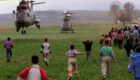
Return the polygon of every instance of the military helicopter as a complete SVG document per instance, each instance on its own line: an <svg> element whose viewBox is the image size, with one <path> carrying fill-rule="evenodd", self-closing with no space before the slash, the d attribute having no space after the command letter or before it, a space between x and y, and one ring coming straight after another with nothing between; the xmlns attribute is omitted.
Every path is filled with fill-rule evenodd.
<svg viewBox="0 0 140 80"><path fill-rule="evenodd" d="M18 32L21 30L19 29L23 29L21 31L22 34L26 34L26 30L29 26L36 25L37 28L40 29L40 20L36 18L33 8L34 5L46 3L47 2L43 2L35 3L35 1L31 0L25 1L27 0L20 0L19 5L17 7L16 11L14 10L13 12L15 20L16 31Z"/></svg>
<svg viewBox="0 0 140 80"><path fill-rule="evenodd" d="M61 33L65 32L66 34L69 30L70 31L73 33L74 33L74 29L72 27L72 20L71 22L72 18L72 13L71 13L67 11L64 12L63 25L61 29Z"/></svg>

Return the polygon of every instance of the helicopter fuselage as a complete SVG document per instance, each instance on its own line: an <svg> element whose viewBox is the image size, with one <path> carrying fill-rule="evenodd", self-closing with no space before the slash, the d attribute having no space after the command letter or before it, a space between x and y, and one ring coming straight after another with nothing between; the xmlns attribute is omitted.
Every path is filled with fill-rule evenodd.
<svg viewBox="0 0 140 80"><path fill-rule="evenodd" d="M22 29L22 34L24 34L25 33L26 35L26 30L23 28L26 28L35 24L38 29L40 29L40 21L38 18L37 20L33 10L33 5L36 5L46 3L46 2L33 3L36 1L30 0L26 1L28 0L22 0L19 2L19 6L18 4L16 11L13 11L14 16L15 20L15 24L17 32L20 31L21 27Z"/></svg>
<svg viewBox="0 0 140 80"><path fill-rule="evenodd" d="M20 11L17 11L15 14L15 25L17 29L16 28L17 32L22 28L23 31L25 27L26 27L26 28L35 24L39 29L40 27L40 23L39 25L40 21L41 20L36 19L36 18L32 11L28 10L24 10Z"/></svg>

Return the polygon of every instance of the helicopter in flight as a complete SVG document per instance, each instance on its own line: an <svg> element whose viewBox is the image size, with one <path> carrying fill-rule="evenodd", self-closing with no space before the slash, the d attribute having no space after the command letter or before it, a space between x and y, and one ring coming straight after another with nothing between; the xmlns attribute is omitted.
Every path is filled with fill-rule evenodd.
<svg viewBox="0 0 140 80"><path fill-rule="evenodd" d="M71 13L67 11L64 12L63 24L61 29L61 33L65 32L66 34L68 31L72 31L70 32L74 33L74 29L72 27L72 13Z"/></svg>
<svg viewBox="0 0 140 80"><path fill-rule="evenodd" d="M13 12L15 20L16 31L19 32L21 29L21 33L24 34L26 34L26 30L29 26L36 25L37 28L40 29L40 20L36 18L35 13L33 9L33 7L34 5L46 3L47 2L43 2L35 3L35 1L31 0L20 0L19 5L17 7L16 11L14 10Z"/></svg>

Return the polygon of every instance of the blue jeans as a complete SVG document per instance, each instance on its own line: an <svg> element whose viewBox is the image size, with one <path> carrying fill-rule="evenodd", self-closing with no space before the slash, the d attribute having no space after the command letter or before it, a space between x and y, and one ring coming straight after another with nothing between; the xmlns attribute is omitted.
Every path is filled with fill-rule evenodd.
<svg viewBox="0 0 140 80"><path fill-rule="evenodd" d="M7 62L10 62L11 60L12 54L12 50L10 49L6 49L6 54Z"/></svg>

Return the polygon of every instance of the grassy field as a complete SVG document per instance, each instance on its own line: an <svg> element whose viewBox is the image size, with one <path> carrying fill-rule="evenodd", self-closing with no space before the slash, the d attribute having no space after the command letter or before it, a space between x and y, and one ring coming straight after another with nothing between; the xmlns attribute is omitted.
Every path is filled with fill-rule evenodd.
<svg viewBox="0 0 140 80"><path fill-rule="evenodd" d="M49 27L43 28L40 30L29 28L28 30L28 34L26 35L22 35L19 33L15 33L14 29L2 31L2 29L0 33L0 45L1 43L0 50L0 80L16 80L17 77L20 72L25 68L31 65L31 63L30 59L32 55L37 55L40 57L40 61L39 65L45 69L49 78L49 80L66 80L67 76L67 57L65 53L69 48L70 43L75 45L77 50L78 50L83 53L82 54L77 56L78 62L78 67L80 75L79 77L75 77L71 80L101 80L101 58L99 55L99 39L101 34L106 33L113 27L119 27L118 25L108 24L100 24L96 25L78 25L74 27L75 31L74 35L69 33L67 34L61 34L60 32L60 28L58 27ZM111 68L111 77L106 80L133 80L133 74L129 74L127 73L127 69L128 63L126 59L126 55L124 50L120 50L117 48L114 47L113 49L116 56L116 59L114 63L112 63ZM40 53L40 48L43 41L46 36L49 40L50 45L51 43L52 53L50 56L50 63L48 67L43 63L42 57ZM6 63L5 51L3 47L3 43L5 39L10 36L13 39L14 45L12 61L11 63ZM85 55L84 46L82 45L82 41L86 40L89 39L93 41L92 54L91 58L91 62L90 64L86 63L86 57Z"/></svg>

